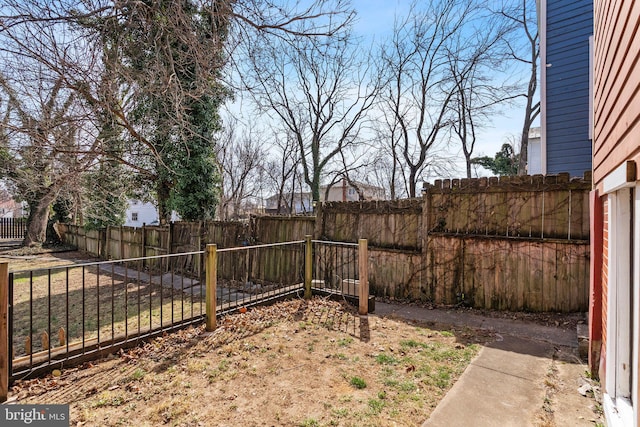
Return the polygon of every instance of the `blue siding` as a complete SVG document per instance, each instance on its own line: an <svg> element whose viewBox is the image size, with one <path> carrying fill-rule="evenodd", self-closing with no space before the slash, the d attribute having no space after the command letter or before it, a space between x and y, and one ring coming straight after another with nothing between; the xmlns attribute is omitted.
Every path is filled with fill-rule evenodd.
<svg viewBox="0 0 640 427"><path fill-rule="evenodd" d="M572 176L582 176L585 171L591 170L592 160L592 148L589 134L589 37L593 32L593 0L547 0L547 32L546 36L547 46L546 64L552 64L546 68L546 125L547 173L552 174L568 171Z"/></svg>

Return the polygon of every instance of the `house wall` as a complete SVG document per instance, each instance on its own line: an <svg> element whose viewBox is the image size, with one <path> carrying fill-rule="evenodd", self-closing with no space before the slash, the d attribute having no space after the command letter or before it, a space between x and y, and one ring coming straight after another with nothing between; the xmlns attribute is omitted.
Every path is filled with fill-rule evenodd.
<svg viewBox="0 0 640 427"><path fill-rule="evenodd" d="M291 202L291 193L283 195L283 202L280 208L280 212L278 212L278 195L272 196L266 199L266 212L272 214L286 213L295 214L313 212L311 193L305 192L303 193L294 193L293 200L293 209L289 210L287 204Z"/></svg>
<svg viewBox="0 0 640 427"><path fill-rule="evenodd" d="M600 378L605 378L606 372L606 366L605 362L607 337L607 325L608 287L608 283L609 241L609 234L608 229L609 225L608 210L608 201L606 197L604 197L603 208L603 231L602 260L601 276L602 284L601 307L602 313L601 322L601 327L602 345L600 350L601 354L601 359L597 361L593 361L598 365L593 368L598 368Z"/></svg>
<svg viewBox="0 0 640 427"><path fill-rule="evenodd" d="M640 2L629 0L613 2L605 0L596 0L595 5L594 66L594 156L593 160L594 172L593 177L596 188L602 192L604 177L627 160L634 160L640 162L640 89L640 47L638 29L640 18Z"/></svg>
<svg viewBox="0 0 640 427"><path fill-rule="evenodd" d="M600 361L600 380L603 385L603 404L608 425L640 426L638 405L640 365L638 361L639 346L638 341L640 277L638 273L640 254L640 183L636 166L640 159L640 45L637 41L640 36L640 2L632 0L595 0L594 5L593 134L593 174L594 186L604 204L602 275L602 349ZM626 368L625 361L632 365Z"/></svg>
<svg viewBox="0 0 640 427"><path fill-rule="evenodd" d="M359 201L359 195L356 188L341 182L336 184L329 189L328 196L325 200L326 187L321 187L320 196L321 201L355 201ZM362 185L361 189L366 200L385 200L385 193L384 189L366 185Z"/></svg>
<svg viewBox="0 0 640 427"><path fill-rule="evenodd" d="M589 134L589 38L593 32L593 0L554 0L545 2L546 10L546 34L541 35L544 39L545 48L541 53L542 74L546 84L541 85L546 89L542 108L543 122L543 144L546 149L546 168L543 173L552 174L568 172L573 176L582 176L585 171L591 170L592 149Z"/></svg>
<svg viewBox="0 0 640 427"><path fill-rule="evenodd" d="M130 227L142 227L143 224L149 225L158 220L158 213L156 207L152 203L136 201L131 200L126 211L126 220L124 225ZM134 219L134 214L137 214L137 218Z"/></svg>

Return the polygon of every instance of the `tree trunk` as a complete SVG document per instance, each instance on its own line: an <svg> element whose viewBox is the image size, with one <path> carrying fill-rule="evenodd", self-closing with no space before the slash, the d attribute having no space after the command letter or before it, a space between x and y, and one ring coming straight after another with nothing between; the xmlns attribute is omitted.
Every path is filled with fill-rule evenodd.
<svg viewBox="0 0 640 427"><path fill-rule="evenodd" d="M158 208L159 220L159 225L164 225L168 224L171 220L171 212L168 207L170 195L170 186L168 182L163 180L158 183L156 188Z"/></svg>
<svg viewBox="0 0 640 427"><path fill-rule="evenodd" d="M409 197L411 198L415 198L416 196L416 186L417 168L410 167L409 184Z"/></svg>
<svg viewBox="0 0 640 427"><path fill-rule="evenodd" d="M46 195L37 200L28 201L29 209L29 216L27 220L27 227L23 243L24 246L32 246L45 243L46 239L46 232L49 215L49 208L55 197L54 193L50 195Z"/></svg>

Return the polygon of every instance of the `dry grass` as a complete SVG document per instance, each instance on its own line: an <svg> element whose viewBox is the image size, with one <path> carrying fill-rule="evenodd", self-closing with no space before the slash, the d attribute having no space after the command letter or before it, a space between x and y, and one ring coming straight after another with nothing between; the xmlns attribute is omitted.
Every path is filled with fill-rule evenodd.
<svg viewBox="0 0 640 427"><path fill-rule="evenodd" d="M27 354L27 338L32 339L31 348L34 353L44 348L41 339L43 332L50 336L51 346L58 346L58 331L63 328L66 340L69 344L99 338L101 342L123 336L146 332L161 325L168 326L175 322L203 313L204 307L200 297L191 295L190 292L150 283L146 280L140 280L135 271L127 278L102 270L98 273L98 266L79 267L72 265L66 268L60 265L71 265L68 256L64 258L47 257L36 265L41 269L31 272L15 272L14 277L14 301L13 310L14 320L13 337L14 353L16 357ZM18 267L35 268L35 264L30 266L9 262L12 271Z"/></svg>
<svg viewBox="0 0 640 427"><path fill-rule="evenodd" d="M415 425L425 420L478 351L478 346L472 341L490 339L485 335L470 331L437 330L399 321L373 316L360 317L347 305L315 298L309 303L300 300L284 302L224 318L214 333L204 334L201 329L192 329L158 339L143 347L88 368L63 371L61 377L17 384L13 391L14 399L24 403L71 403L71 424L94 425L213 425L360 426Z"/></svg>

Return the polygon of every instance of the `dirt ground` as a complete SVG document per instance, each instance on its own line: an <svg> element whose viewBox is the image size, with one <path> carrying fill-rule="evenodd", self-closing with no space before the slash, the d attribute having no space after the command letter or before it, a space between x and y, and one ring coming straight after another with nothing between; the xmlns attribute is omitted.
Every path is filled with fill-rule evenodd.
<svg viewBox="0 0 640 427"><path fill-rule="evenodd" d="M10 403L67 403L71 405L71 425L101 426L105 425L248 426L258 425L281 426L419 426L429 415L483 345L495 338L488 331L437 325L427 325L376 316L360 317L348 304L316 298L309 302L295 300L253 309L220 319L215 332L207 333L201 328L193 328L159 338L140 347L114 355L106 359L59 371L42 378L17 381L10 393ZM583 425L603 425L599 409L597 385L585 377L583 365L565 348L564 356L550 362L547 378L542 379L547 390L538 418L530 421L540 426ZM10 258L10 270L40 267L40 262L61 263L82 259L83 253L43 254L44 259ZM546 314L525 319L568 328L574 327L577 317ZM523 314L495 314L520 318ZM577 392L579 386L586 397Z"/></svg>
<svg viewBox="0 0 640 427"><path fill-rule="evenodd" d="M12 390L11 400L20 403L71 403L71 425L131 425L232 426L236 425L311 426L329 425L362 426L415 425L427 419L430 413L480 349L478 344L493 338L489 335L469 330L439 330L373 316L361 317L345 303L316 298L311 301L295 300L258 308L221 319L215 333L206 333L200 328L193 328L155 340L142 347L118 354L108 360L58 372L43 379L18 381Z"/></svg>

